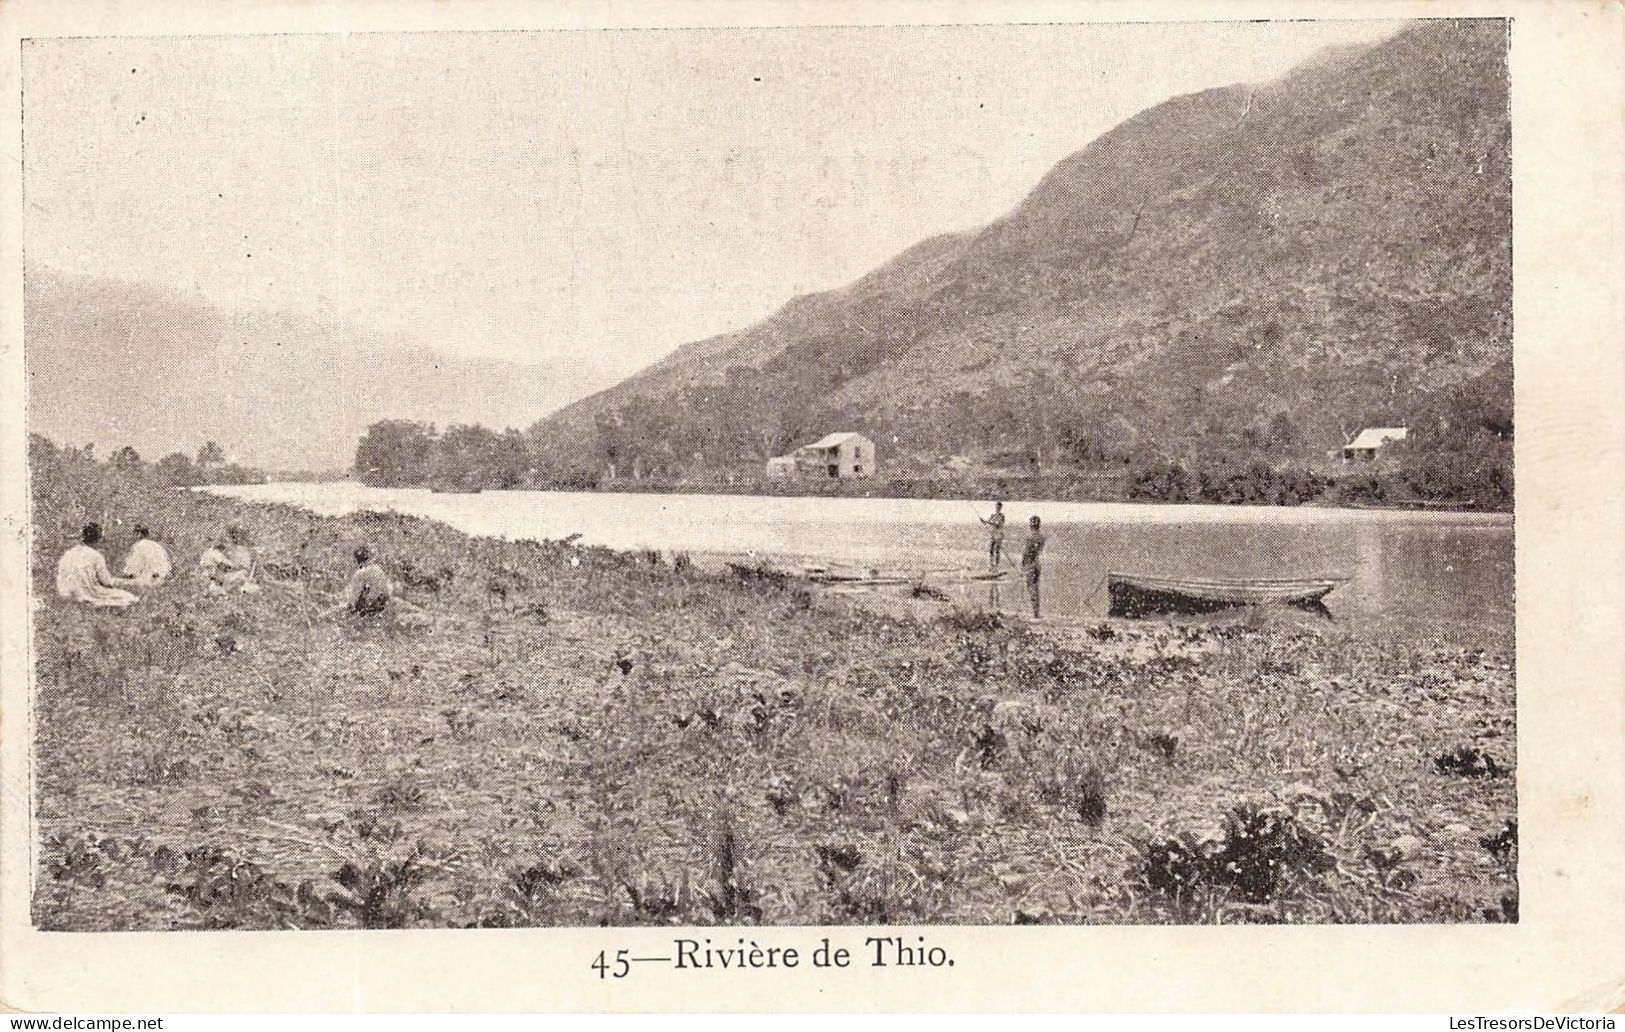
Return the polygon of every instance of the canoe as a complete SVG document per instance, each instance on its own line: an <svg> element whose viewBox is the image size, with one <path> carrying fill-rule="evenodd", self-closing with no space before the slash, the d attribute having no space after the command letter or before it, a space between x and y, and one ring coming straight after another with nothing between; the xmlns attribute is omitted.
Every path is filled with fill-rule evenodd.
<svg viewBox="0 0 1625 1032"><path fill-rule="evenodd" d="M810 568L801 575L814 583L844 585L896 585L912 583L914 579L900 574L888 574L873 570L863 573L838 571L821 568Z"/></svg>
<svg viewBox="0 0 1625 1032"><path fill-rule="evenodd" d="M1007 575L1007 571L971 573L958 569L946 570L928 570L915 573L882 571L872 569L865 572L851 572L820 566L808 566L801 575L814 582L826 584L881 586L909 585L923 583L929 578L951 575L959 575L954 579L938 582L950 584L988 583L1002 579Z"/></svg>
<svg viewBox="0 0 1625 1032"><path fill-rule="evenodd" d="M1003 570L983 573L969 573L960 569L946 570L929 570L913 573L852 566L805 565L796 571L785 571L764 563L749 564L731 561L724 564L738 579L761 580L782 584L794 579L825 586L864 588L915 585L923 582L929 577L947 574L965 574L962 578L948 581L949 584L990 583L1004 578L1008 572Z"/></svg>
<svg viewBox="0 0 1625 1032"><path fill-rule="evenodd" d="M1107 576L1111 615L1133 617L1158 613L1208 613L1239 606L1260 605L1287 605L1328 615L1323 598L1348 578L1339 576L1276 579L1244 578L1208 579L1176 578L1114 572Z"/></svg>
<svg viewBox="0 0 1625 1032"><path fill-rule="evenodd" d="M1341 507L1364 510L1411 511L1478 512L1476 501L1472 499L1457 501L1427 500L1405 499L1407 500L1392 500L1381 503L1357 502L1345 502Z"/></svg>

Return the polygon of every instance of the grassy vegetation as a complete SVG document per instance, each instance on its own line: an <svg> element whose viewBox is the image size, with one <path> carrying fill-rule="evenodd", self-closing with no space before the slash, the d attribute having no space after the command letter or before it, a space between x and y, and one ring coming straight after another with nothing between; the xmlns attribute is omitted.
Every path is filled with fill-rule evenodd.
<svg viewBox="0 0 1625 1032"><path fill-rule="evenodd" d="M134 472L39 447L34 451L34 782L40 847L33 920L44 929L439 927L577 924L1495 921L1517 918L1513 687L1510 654L1250 618L1227 623L1034 625L905 597L886 612L765 578L740 579L661 556L546 542L476 539L431 522L379 513L334 519L166 489ZM90 612L55 599L50 573L83 519L101 519L115 560L135 519L149 523L184 571L223 522L242 524L260 548L269 580L259 596L204 597L184 574L125 612ZM365 539L436 622L430 631L317 621Z"/></svg>

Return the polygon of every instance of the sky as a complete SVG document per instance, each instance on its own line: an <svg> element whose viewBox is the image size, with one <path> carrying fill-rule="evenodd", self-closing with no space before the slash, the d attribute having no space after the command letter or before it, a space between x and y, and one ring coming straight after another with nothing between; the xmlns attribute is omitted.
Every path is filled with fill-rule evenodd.
<svg viewBox="0 0 1625 1032"><path fill-rule="evenodd" d="M1271 80L1322 47L1390 36L1398 23L1354 21L1203 24L453 33L47 40L24 45L25 263L66 273L139 280L202 294L217 304L318 314L399 342L467 356L568 364L605 386L685 342L751 324L795 295L845 284L926 236L981 226L1013 208L1052 165L1124 119L1170 97L1232 82Z"/></svg>

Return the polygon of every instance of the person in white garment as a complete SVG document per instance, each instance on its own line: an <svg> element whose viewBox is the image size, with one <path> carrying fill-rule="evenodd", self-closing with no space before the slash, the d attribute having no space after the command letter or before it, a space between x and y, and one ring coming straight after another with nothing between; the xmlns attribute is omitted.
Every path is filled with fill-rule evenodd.
<svg viewBox="0 0 1625 1032"><path fill-rule="evenodd" d="M253 550L248 543L248 536L240 526L231 525L200 558L200 566L205 574L208 594L224 594L234 591L250 594L258 593L260 589L253 577L257 563Z"/></svg>
<svg viewBox="0 0 1625 1032"><path fill-rule="evenodd" d="M138 596L122 588L135 584L135 580L113 577L101 552L95 547L102 540L102 529L98 523L91 522L83 527L81 543L66 551L59 561L56 578L57 592L62 598L98 607L124 607L139 601Z"/></svg>
<svg viewBox="0 0 1625 1032"><path fill-rule="evenodd" d="M172 565L169 555L162 545L151 538L149 528L139 524L133 529L137 539L126 555L122 567L122 575L145 587L153 587L165 583L172 574Z"/></svg>

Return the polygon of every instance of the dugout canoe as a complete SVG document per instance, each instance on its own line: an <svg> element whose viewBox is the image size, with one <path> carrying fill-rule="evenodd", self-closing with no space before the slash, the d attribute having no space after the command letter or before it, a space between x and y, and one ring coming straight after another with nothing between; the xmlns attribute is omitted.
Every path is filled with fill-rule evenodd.
<svg viewBox="0 0 1625 1032"><path fill-rule="evenodd" d="M1348 578L1337 576L1275 579L1251 578L1197 579L1125 573L1113 571L1107 575L1110 615L1131 617L1165 613L1208 613L1241 606L1281 605L1295 607L1328 615L1323 599Z"/></svg>
<svg viewBox="0 0 1625 1032"><path fill-rule="evenodd" d="M816 583L826 584L880 586L923 584L930 578L948 575L956 578L938 583L957 584L994 583L1007 575L1007 571L971 572L962 568L925 570L916 572L869 570L858 572L824 566L807 566L801 575Z"/></svg>
<svg viewBox="0 0 1625 1032"><path fill-rule="evenodd" d="M902 574L889 574L874 570L863 573L853 573L823 569L811 569L803 574L806 579L815 583L835 585L892 586L913 583L915 579Z"/></svg>

